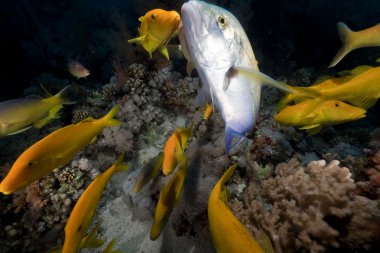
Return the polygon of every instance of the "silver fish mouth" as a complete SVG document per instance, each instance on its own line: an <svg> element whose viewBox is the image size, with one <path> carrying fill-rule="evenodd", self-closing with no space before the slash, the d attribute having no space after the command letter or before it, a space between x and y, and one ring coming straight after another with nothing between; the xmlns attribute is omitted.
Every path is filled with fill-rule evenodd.
<svg viewBox="0 0 380 253"><path fill-rule="evenodd" d="M204 22L202 15L200 15L200 10L202 6L202 2L196 1L190 1L183 4L181 11L182 20L184 29L185 29L185 34L193 34L197 36L198 38L202 36L202 31L205 31Z"/></svg>

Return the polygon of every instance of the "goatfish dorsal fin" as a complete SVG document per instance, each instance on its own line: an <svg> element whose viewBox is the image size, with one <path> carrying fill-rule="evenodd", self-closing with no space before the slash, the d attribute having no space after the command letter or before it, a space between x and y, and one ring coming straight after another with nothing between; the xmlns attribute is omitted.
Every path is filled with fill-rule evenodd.
<svg viewBox="0 0 380 253"><path fill-rule="evenodd" d="M351 78L361 74L373 68L373 66L365 65L360 65L362 66L358 66L351 70L347 70L341 71L337 73L340 76L346 76L351 77Z"/></svg>

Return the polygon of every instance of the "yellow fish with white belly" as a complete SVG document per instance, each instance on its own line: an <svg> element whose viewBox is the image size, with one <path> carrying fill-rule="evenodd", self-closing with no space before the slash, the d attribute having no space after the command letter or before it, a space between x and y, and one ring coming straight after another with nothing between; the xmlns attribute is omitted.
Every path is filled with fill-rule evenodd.
<svg viewBox="0 0 380 253"><path fill-rule="evenodd" d="M129 43L134 43L139 44L149 53L149 57L152 58L152 53L158 49L164 57L169 61L169 55L167 50L166 45L170 39L174 36L178 28L180 21L180 15L175 11L168 11L160 9L155 9L148 12L143 16L138 19L141 23L139 30L139 36L140 37L128 40Z"/></svg>
<svg viewBox="0 0 380 253"><path fill-rule="evenodd" d="M36 99L28 98L5 101L0 103L0 137L20 133L32 127L40 128L47 124L52 120L58 118L58 113L63 104L73 104L74 102L68 100L66 97L69 85L54 96L43 99Z"/></svg>
<svg viewBox="0 0 380 253"><path fill-rule="evenodd" d="M34 181L44 177L54 169L67 164L80 150L93 141L96 137L105 127L112 126L117 126L121 124L120 121L113 119L121 105L117 105L106 115L99 119L88 118L76 124L69 125L57 130L34 144L22 153L15 162L7 175L0 184L0 193L9 194L21 189Z"/></svg>
<svg viewBox="0 0 380 253"><path fill-rule="evenodd" d="M227 191L224 185L231 176L237 166L237 163L228 169L214 187L210 195L208 203L208 214L210 233L217 253L223 253L265 253L260 246L250 234L247 230L239 221L230 210L227 203Z"/></svg>
<svg viewBox="0 0 380 253"><path fill-rule="evenodd" d="M121 165L124 158L124 153L118 159L112 166L103 173L99 174L94 180L86 189L82 194L78 200L72 211L65 227L65 240L62 253L75 253L79 248L81 241L88 229L91 223L92 219L102 195L103 191L111 177L115 172L127 170L129 168L125 165Z"/></svg>

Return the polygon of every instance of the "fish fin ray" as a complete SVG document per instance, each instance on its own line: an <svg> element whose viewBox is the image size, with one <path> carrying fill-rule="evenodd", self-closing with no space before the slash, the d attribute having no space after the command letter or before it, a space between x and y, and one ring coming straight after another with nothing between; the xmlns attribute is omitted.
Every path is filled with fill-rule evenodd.
<svg viewBox="0 0 380 253"><path fill-rule="evenodd" d="M369 98L361 97L357 97L354 99L349 101L352 105L363 108L363 109L367 109L375 105L378 99L379 98Z"/></svg>
<svg viewBox="0 0 380 253"><path fill-rule="evenodd" d="M252 79L257 81L264 85L268 85L281 90L288 93L297 93L292 87L284 83L279 82L259 71L251 68L245 67L235 66L230 68L227 72L225 76L223 87L224 90L227 90L230 82L230 79L238 75L242 75L249 79Z"/></svg>
<svg viewBox="0 0 380 253"><path fill-rule="evenodd" d="M231 150L237 146L244 138L244 136L240 133L234 130L228 126L226 126L225 135L226 149L226 153L228 154L230 150ZM234 143L232 145L232 142L235 137L240 137L240 139Z"/></svg>
<svg viewBox="0 0 380 253"><path fill-rule="evenodd" d="M194 66L193 62L189 61L188 60L186 67L186 71L188 76L191 77L193 71L195 67Z"/></svg>
<svg viewBox="0 0 380 253"><path fill-rule="evenodd" d="M198 107L202 107L208 103L209 102L210 102L211 95L208 86L202 84L201 88L199 90L197 95L195 99L195 103L194 103L196 108Z"/></svg>
<svg viewBox="0 0 380 253"><path fill-rule="evenodd" d="M351 39L350 39L353 32L342 22L338 22L340 23L337 23L337 28L340 39L342 41L342 45L335 56L334 57L332 61L329 65L328 68L333 67L339 63L349 52L353 50L353 48L351 48Z"/></svg>
<svg viewBox="0 0 380 253"><path fill-rule="evenodd" d="M23 132L26 131L32 127L33 126L28 126L26 127L21 129L14 132L7 134L10 135L15 135Z"/></svg>

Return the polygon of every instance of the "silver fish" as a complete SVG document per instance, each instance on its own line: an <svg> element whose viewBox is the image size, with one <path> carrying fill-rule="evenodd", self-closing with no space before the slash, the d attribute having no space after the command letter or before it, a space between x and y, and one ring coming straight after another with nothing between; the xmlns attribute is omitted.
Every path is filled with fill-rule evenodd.
<svg viewBox="0 0 380 253"><path fill-rule="evenodd" d="M207 102L207 97L211 97L213 104L220 110L226 125L225 129L226 139L226 148L227 152L238 144L246 135L252 131L259 111L261 94L261 86L264 82L271 85L289 92L289 89L276 82L258 71L258 63L254 55L251 45L245 32L241 25L234 15L228 11L220 7L200 1L188 1L183 5L181 10L184 36L191 59L199 75L203 85L196 100L196 104L200 105ZM236 136L240 139L232 144L232 142ZM253 78L254 75L259 78Z"/></svg>

